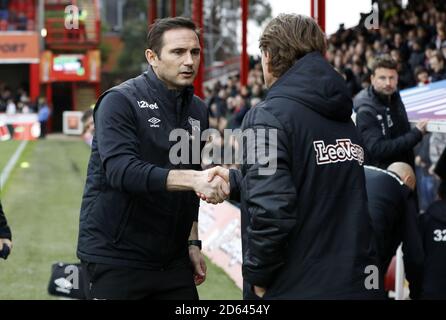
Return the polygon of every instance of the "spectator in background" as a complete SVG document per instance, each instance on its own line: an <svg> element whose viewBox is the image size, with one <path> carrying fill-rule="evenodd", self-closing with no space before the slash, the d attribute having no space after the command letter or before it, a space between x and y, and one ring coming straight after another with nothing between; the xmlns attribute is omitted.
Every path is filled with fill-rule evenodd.
<svg viewBox="0 0 446 320"><path fill-rule="evenodd" d="M438 177L435 173L434 170L441 155L441 152L446 148L446 134L437 132L426 134L421 143L416 148L416 155L415 160L417 176L417 188L419 195L420 210L425 211L430 204L435 200L437 187L438 189L439 181Z"/></svg>
<svg viewBox="0 0 446 320"><path fill-rule="evenodd" d="M444 23L445 22L438 22L436 28L436 38L435 36L434 42L436 49L441 49L445 44L446 46L446 27Z"/></svg>
<svg viewBox="0 0 446 320"><path fill-rule="evenodd" d="M356 119L356 123L367 151L367 163L380 168L385 169L393 162L404 162L410 164L414 169L414 158L413 149L416 144L421 141L422 137L426 132L427 121L421 121L417 123L416 128L411 129L407 116L404 105L397 90L398 82L397 63L388 56L384 56L376 59L375 63L372 70L371 81L372 85L368 88L361 91L354 99L354 108L357 114Z"/></svg>
<svg viewBox="0 0 446 320"><path fill-rule="evenodd" d="M46 137L47 129L47 123L50 116L50 110L47 103L46 104L46 100L43 96L38 99L38 121L40 122L41 132L40 137L38 138L42 139Z"/></svg>
<svg viewBox="0 0 446 320"><path fill-rule="evenodd" d="M432 54L432 55L429 60L430 70L431 68L431 73L430 77L432 82L443 80L445 80L446 78L445 60L441 52L437 51Z"/></svg>
<svg viewBox="0 0 446 320"><path fill-rule="evenodd" d="M243 98L241 94L239 94L235 97L234 102L235 110L228 126L232 129L240 128L243 120L250 107L246 99Z"/></svg>
<svg viewBox="0 0 446 320"><path fill-rule="evenodd" d="M425 57L424 52L422 49L421 40L417 39L412 44L412 51L409 59L409 63L411 70L415 70L418 66L422 66L424 65Z"/></svg>
<svg viewBox="0 0 446 320"><path fill-rule="evenodd" d="M16 114L17 110L16 104L14 103L13 99L8 99L6 103L6 114L11 115Z"/></svg>
<svg viewBox="0 0 446 320"><path fill-rule="evenodd" d="M11 243L12 237L10 227L8 226L7 221L2 207L1 200L0 202L0 258L2 258L6 259L10 252L12 248L12 241Z"/></svg>
<svg viewBox="0 0 446 320"><path fill-rule="evenodd" d="M415 75L416 85L419 86L424 86L430 83L429 75L428 71L425 67L421 66L417 66L414 73Z"/></svg>

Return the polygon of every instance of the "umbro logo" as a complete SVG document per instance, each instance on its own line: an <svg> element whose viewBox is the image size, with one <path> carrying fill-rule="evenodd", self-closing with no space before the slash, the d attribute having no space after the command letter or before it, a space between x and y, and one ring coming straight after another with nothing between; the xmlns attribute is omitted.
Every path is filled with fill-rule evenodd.
<svg viewBox="0 0 446 320"><path fill-rule="evenodd" d="M146 101L137 101L138 105L141 109L146 108L150 108L151 110L158 109L157 103L156 102L152 104L150 104Z"/></svg>
<svg viewBox="0 0 446 320"><path fill-rule="evenodd" d="M198 130L199 132L200 128L200 121L193 118L189 116L188 119L189 122L193 130Z"/></svg>
<svg viewBox="0 0 446 320"><path fill-rule="evenodd" d="M55 280L54 281L54 282L56 286L55 290L66 294L70 294L70 293L73 288L73 286L70 281L69 281L65 278L62 277Z"/></svg>
<svg viewBox="0 0 446 320"><path fill-rule="evenodd" d="M162 121L161 120L157 118L153 117L151 118L147 121L151 123L150 127L157 127L155 128L159 127L158 123Z"/></svg>

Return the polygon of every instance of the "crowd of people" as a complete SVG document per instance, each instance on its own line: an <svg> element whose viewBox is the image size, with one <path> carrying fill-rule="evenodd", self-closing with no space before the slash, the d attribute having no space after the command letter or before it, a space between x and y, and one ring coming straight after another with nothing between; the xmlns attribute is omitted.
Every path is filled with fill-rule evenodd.
<svg viewBox="0 0 446 320"><path fill-rule="evenodd" d="M96 103L91 155L81 208L77 254L85 271L86 297L96 299L198 299L196 287L205 281L207 272L198 235L199 198L214 204L229 198L240 203L243 259L244 299L385 299L384 276L395 248L403 241L404 259L412 298L445 299L446 292L439 279L445 279L445 182L446 152L442 151L434 170L441 179L438 202L430 203L421 219L417 202L414 147L426 136L427 121L421 120L412 129L398 90L416 85L415 68L427 68L423 83L444 79L444 7L432 2L414 5L401 13L389 0L384 7L382 26L375 32L360 27L350 30L340 30L326 42L324 33L312 18L294 14L282 14L270 21L260 37L261 61L252 59L247 86L240 86L238 76L229 77L226 83L218 82L206 90L205 104L194 95L192 85L200 60L200 45L195 24L184 17L157 20L149 29L146 59L150 65L148 71L113 88L102 95ZM275 153L260 153L253 163L244 160L240 168L219 166L203 171L199 162L171 163L169 137L173 128L186 130L192 142L194 131L207 129L208 125L221 132L226 128L269 132L267 137L244 145L244 157L273 145ZM366 283L367 269L371 266L379 266L378 282ZM261 174L271 163L275 164L272 173ZM356 126L351 120L353 110L357 113ZM231 148L238 149L237 140L231 140ZM91 120L91 111L85 114L84 122ZM188 149L180 158L190 156ZM212 142L222 144L222 138Z"/></svg>
<svg viewBox="0 0 446 320"><path fill-rule="evenodd" d="M370 86L370 80L372 65L376 58L384 54L390 55L397 62L398 79L398 89L420 86L441 80L446 80L446 2L430 0L410 5L404 10L394 1L388 1L380 13L379 29L367 29L364 25L365 14L357 27L346 29L341 25L338 31L329 37L326 58L345 79L352 98L363 89ZM265 95L262 74L261 65L258 59L251 57L251 70L249 74L247 86L242 88L239 84L239 75L231 76L225 83L217 82L206 88L205 93L206 101L210 110L211 126L221 129L239 127L247 110L260 102Z"/></svg>
<svg viewBox="0 0 446 320"><path fill-rule="evenodd" d="M379 24L379 29L366 28L364 21L366 14L356 28L345 29L342 25L339 30L328 39L329 46L327 52L327 58L330 62L345 78L352 98L362 89L370 84L370 69L377 56L388 53L398 63L399 89L404 89L409 87L426 85L431 82L446 79L446 13L445 2L431 0L429 1L414 1L404 10L394 1L385 1L381 8Z"/></svg>
<svg viewBox="0 0 446 320"><path fill-rule="evenodd" d="M419 86L423 86L436 81L446 80L446 4L439 1L413 2L404 10L393 1L386 1L382 7L379 30L364 28L364 16L356 28L346 30L342 27L329 38L325 57L346 82L349 96L353 99L356 113L360 113L357 126L366 148L367 162L378 168L377 181L386 181L386 175L401 185L388 194L388 199L380 199L383 195L376 190L383 190L375 183L374 173L366 170L366 185L374 184L368 199L377 199L378 206L370 205L369 209L378 240L385 243L381 252L381 273L385 273L398 244L403 242L407 275L411 282L411 298L419 298L421 290L425 290L425 297L437 297L442 294L434 291L434 279L440 277L439 269L423 266L423 255L430 256L424 262L445 265L438 257L437 244L443 239L439 235L434 245L429 237L433 225L444 226L444 214L438 213L444 206L444 178L435 169L442 153L444 158L446 143L446 135L442 133L427 133L427 121L419 121L415 127L411 128L398 90ZM238 76L229 77L227 82L217 82L211 87L206 89L206 100L210 115L210 126L219 130L239 128L246 114L268 95L264 88L261 63L251 58L251 68L247 86L240 86ZM229 140L230 148L238 149L237 140ZM424 275L431 283L422 288L423 270ZM232 163L223 163L224 168L235 168ZM217 138L214 143L222 144L222 140ZM436 275L428 274L427 268L432 273L437 271ZM417 235L420 229L424 237ZM384 212L392 213L385 218ZM417 213L426 213L420 217Z"/></svg>
<svg viewBox="0 0 446 320"><path fill-rule="evenodd" d="M20 87L15 90L12 90L11 87L4 83L0 82L0 113L12 114L27 113L33 113L37 112L37 105L33 104L28 94L24 88Z"/></svg>
<svg viewBox="0 0 446 320"><path fill-rule="evenodd" d="M35 30L35 1L21 0L0 0L0 31L20 31Z"/></svg>
<svg viewBox="0 0 446 320"><path fill-rule="evenodd" d="M396 0L382 2L378 29L365 28L364 20L368 15L364 14L356 27L347 29L342 24L337 32L329 37L326 58L345 79L350 95L353 99L362 90L371 86L372 67L377 58L384 55L390 56L395 62L398 76L398 90L416 86L423 86L435 81L446 80L446 10L445 3L440 1L410 2L409 7L402 9ZM240 86L239 75L232 76L226 81L218 81L205 88L205 100L208 106L210 115L210 126L219 130L239 128L246 113L267 95L264 87L261 63L258 58L251 57L247 86ZM415 161L418 180L418 191L420 199L420 207L423 212L434 199L440 180L433 173L433 169L445 145L446 135L441 133L428 133L415 148L416 156ZM236 144L233 148L238 149Z"/></svg>
<svg viewBox="0 0 446 320"><path fill-rule="evenodd" d="M51 111L48 105L46 98L42 96L40 97L33 103L25 89L21 86L14 92L10 87L3 83L0 83L0 113L5 113L6 115L29 114L33 113L37 115L40 126L40 138L45 138L47 131L47 124L51 115Z"/></svg>

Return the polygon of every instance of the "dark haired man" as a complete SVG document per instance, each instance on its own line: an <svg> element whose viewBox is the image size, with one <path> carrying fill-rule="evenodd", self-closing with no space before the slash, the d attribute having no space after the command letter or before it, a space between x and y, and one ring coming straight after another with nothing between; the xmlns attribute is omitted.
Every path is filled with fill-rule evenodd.
<svg viewBox="0 0 446 320"><path fill-rule="evenodd" d="M398 85L398 80L397 63L388 56L377 57L372 68L371 82L371 86L361 91L354 99L354 109L357 113L356 118L356 124L360 133L367 152L366 163L384 169L394 162L406 162L414 168L414 160L413 147L421 140L426 131L427 120L423 120L419 121L415 128L411 129L405 108L397 89Z"/></svg>
<svg viewBox="0 0 446 320"><path fill-rule="evenodd" d="M204 281L206 269L197 230L199 200L194 192L206 193L213 203L221 202L229 191L226 182L221 179L208 184L206 171L201 171L200 163L191 164L190 154L183 155L190 161L175 164L171 161L170 149L177 141L170 141L170 133L176 129L184 130L191 138L196 132L191 131L208 129L208 114L205 104L193 94L192 84L197 72L200 61L200 43L194 23L184 17L160 19L149 27L148 48L144 53L150 65L148 71L107 91L98 99L94 111L95 134L93 139L87 179L82 203L77 254L83 263L89 283L89 297L96 299L198 299L196 286ZM192 138L186 144L192 144Z"/></svg>

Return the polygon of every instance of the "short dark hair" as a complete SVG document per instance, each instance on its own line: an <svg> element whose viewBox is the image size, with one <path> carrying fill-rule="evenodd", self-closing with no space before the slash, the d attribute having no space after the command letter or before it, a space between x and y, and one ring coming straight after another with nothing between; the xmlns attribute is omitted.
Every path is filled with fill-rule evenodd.
<svg viewBox="0 0 446 320"><path fill-rule="evenodd" d="M306 54L311 52L316 51L325 56L327 46L325 35L317 23L314 19L303 15L293 14L280 14L270 21L263 32L260 38L260 50L266 50L271 56L270 66L273 76L279 77L292 67L295 62Z"/></svg>
<svg viewBox="0 0 446 320"><path fill-rule="evenodd" d="M372 65L372 74L375 75L375 71L379 68L383 68L388 69L397 70L397 62L394 60L388 55L383 55L376 58Z"/></svg>
<svg viewBox="0 0 446 320"><path fill-rule="evenodd" d="M165 32L173 29L177 29L184 28L189 29L195 32L199 39L199 31L193 21L187 18L183 17L170 17L168 18L158 19L152 24L149 27L147 38L147 48L153 50L159 57L163 46L163 36Z"/></svg>
<svg viewBox="0 0 446 320"><path fill-rule="evenodd" d="M444 61L445 60L442 53L438 50L437 50L432 54L431 58L436 58L439 63L440 61L440 63Z"/></svg>
<svg viewBox="0 0 446 320"><path fill-rule="evenodd" d="M423 66L416 66L414 72L415 78L417 81L417 77L422 73L428 73L428 70Z"/></svg>

